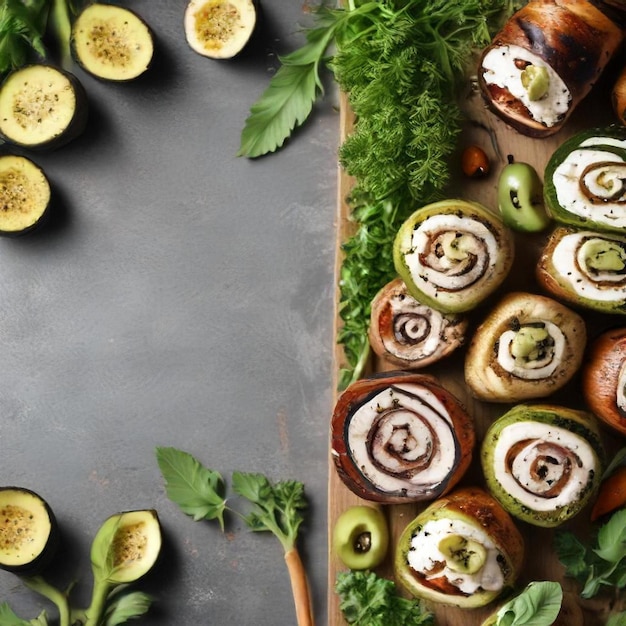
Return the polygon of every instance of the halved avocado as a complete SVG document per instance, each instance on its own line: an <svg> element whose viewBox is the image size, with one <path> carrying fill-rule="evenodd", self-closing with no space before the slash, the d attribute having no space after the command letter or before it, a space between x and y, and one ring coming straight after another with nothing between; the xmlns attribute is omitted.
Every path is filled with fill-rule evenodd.
<svg viewBox="0 0 626 626"><path fill-rule="evenodd" d="M141 17L129 9L108 4L94 3L88 5L77 17L73 25L71 39L72 54L77 63L88 73L103 80L124 82L137 78L149 68L154 54L154 39L151 29Z"/></svg>
<svg viewBox="0 0 626 626"><path fill-rule="evenodd" d="M26 157L14 155L0 156L0 235L15 235L24 233L32 229L39 223L49 207L51 196L51 189L47 177L41 168Z"/></svg>
<svg viewBox="0 0 626 626"><path fill-rule="evenodd" d="M0 568L21 575L33 575L41 571L50 561L58 545L58 529L56 519L52 510L45 500L29 489L9 486L0 488Z"/></svg>
<svg viewBox="0 0 626 626"><path fill-rule="evenodd" d="M20 68L8 75L0 88L0 134L8 143L30 149L57 148L78 136L84 130L87 119L87 96L81 83L74 75L66 71L45 64L35 64Z"/></svg>
<svg viewBox="0 0 626 626"><path fill-rule="evenodd" d="M257 23L257 12L254 0L190 0L184 15L184 29L188 44L195 51L204 56L215 59L226 59L234 57L241 52L251 38Z"/></svg>
<svg viewBox="0 0 626 626"><path fill-rule="evenodd" d="M155 563L160 551L162 542L161 527L156 510L148 509L123 512L110 516L98 530L91 547L91 559L95 580L100 583L123 584L135 581L147 573Z"/></svg>

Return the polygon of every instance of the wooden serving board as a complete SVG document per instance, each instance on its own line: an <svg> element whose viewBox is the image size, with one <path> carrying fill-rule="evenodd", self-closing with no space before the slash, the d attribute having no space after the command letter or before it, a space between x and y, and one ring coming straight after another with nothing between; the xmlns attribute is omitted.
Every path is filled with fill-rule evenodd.
<svg viewBox="0 0 626 626"><path fill-rule="evenodd" d="M610 86L616 74L608 75L608 70L595 91L578 108L565 128L553 137L542 139L527 138L509 128L485 108L479 93L471 92L462 104L469 120L460 137L458 152L451 161L453 177L448 196L478 201L497 212L496 191L498 176L510 153L517 160L533 164L541 176L549 156L564 140L579 130L614 123L616 119L610 107ZM445 387L459 399L474 418L479 442L491 421L504 413L511 405L483 403L473 399L466 388L463 376L464 349L462 348L438 364L421 371L435 375ZM339 478L329 453L328 525L329 538L328 599L329 605L328 626L341 626L345 623L339 608L339 599L334 590L337 573L346 569L334 554L332 547L332 530L338 516L349 506L365 503L347 489ZM518 526L526 540L527 563L519 583L521 587L533 580L557 580L576 594L574 583L563 578L563 570L554 553L552 545L553 531L529 526L519 522ZM534 269L539 251L546 237L545 233L537 235L516 235L516 259L513 269L505 283L490 301L513 289L542 293L535 282ZM345 200L354 181L340 169L338 176L337 251L336 273L337 285L342 259L341 244L354 230L355 225L350 220L350 209ZM427 505L384 505L392 536L389 558L377 573L392 578L393 547L406 524ZM429 604L439 626L478 626L494 610L495 604L481 609L466 610ZM463 147L473 144L481 146L491 158L491 171L488 177L478 180L469 179L460 173L460 153ZM585 624L589 626L604 624L611 602L606 598L584 603ZM578 380L574 379L567 387L546 400L577 408L584 408ZM623 317L583 313L590 337L611 325L625 323ZM354 121L346 96L341 94L341 140L349 134ZM472 467L459 486L484 484L476 450ZM584 535L588 528L589 511L584 511L569 525ZM605 430L607 448L611 451L626 444L619 436ZM475 327L488 309L488 302L470 315L470 329ZM386 371L393 368L374 357L369 367L370 372ZM335 357L335 373L344 361L341 347L336 344ZM336 314L336 329L340 328L340 317ZM336 302L338 308L339 294L337 289Z"/></svg>

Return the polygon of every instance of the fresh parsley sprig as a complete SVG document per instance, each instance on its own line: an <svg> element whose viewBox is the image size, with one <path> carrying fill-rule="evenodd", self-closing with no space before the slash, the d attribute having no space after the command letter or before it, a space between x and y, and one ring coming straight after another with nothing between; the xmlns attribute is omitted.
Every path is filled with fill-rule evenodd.
<svg viewBox="0 0 626 626"><path fill-rule="evenodd" d="M313 626L313 615L307 575L297 547L299 529L304 521L304 514L307 504L303 483L290 480L273 483L264 475L256 473L232 472L232 488L234 493L245 499L252 507L243 512L231 507L226 496L226 484L221 474L204 466L193 455L172 447L157 447L156 452L157 462L163 476L168 497L195 521L204 520L217 520L223 532L226 512L237 515L254 532L271 532L280 542L283 548L285 561L289 572L297 618L298 626Z"/></svg>
<svg viewBox="0 0 626 626"><path fill-rule="evenodd" d="M404 598L398 594L395 583L370 571L350 571L338 573L335 589L340 599L340 609L347 623L356 626L432 626L434 622L434 616L426 610L419 600Z"/></svg>
<svg viewBox="0 0 626 626"><path fill-rule="evenodd" d="M555 534L555 548L559 559L565 567L565 574L579 582L582 587L581 594L582 598L591 598L597 595L603 589L611 589L618 592L626 588L626 509L620 509L610 516L607 522L599 528L596 536L591 539L593 547L589 547L583 543L570 531L563 531Z"/></svg>

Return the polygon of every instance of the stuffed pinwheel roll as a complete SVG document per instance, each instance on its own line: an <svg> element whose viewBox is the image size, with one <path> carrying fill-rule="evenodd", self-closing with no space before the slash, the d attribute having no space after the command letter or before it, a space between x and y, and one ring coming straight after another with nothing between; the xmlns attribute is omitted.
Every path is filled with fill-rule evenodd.
<svg viewBox="0 0 626 626"><path fill-rule="evenodd" d="M482 467L488 489L510 514L533 525L544 527L554 527L573 517L586 505L598 486L603 469L604 453L595 417L589 413L549 404L516 405L491 425L483 440L481 455Z"/></svg>
<svg viewBox="0 0 626 626"><path fill-rule="evenodd" d="M396 372L357 381L347 388L338 399L331 421L332 445L332 457L339 476L350 490L364 499L384 503L402 503L416 501L431 500L450 490L461 478L470 464L475 440L473 421L456 398L446 390L431 376L401 372Z"/></svg>
<svg viewBox="0 0 626 626"><path fill-rule="evenodd" d="M483 52L478 66L478 82L487 104L495 114L520 133L535 137L545 137L560 130L575 108L587 95L608 63L619 49L624 36L621 27L599 8L600 3L583 0L532 0L512 16Z"/></svg>
<svg viewBox="0 0 626 626"><path fill-rule="evenodd" d="M395 268L405 283L409 292L415 299L443 312L458 313L473 309L500 286L510 271L514 255L514 242L512 234L497 215L478 203L459 200L446 200L422 207L406 220L396 235L393 252Z"/></svg>
<svg viewBox="0 0 626 626"><path fill-rule="evenodd" d="M596 416L622 435L626 435L626 326L605 331L591 342L582 371L583 394L587 405Z"/></svg>
<svg viewBox="0 0 626 626"><path fill-rule="evenodd" d="M397 581L413 596L434 602L468 608L484 606L511 589L519 575L524 561L524 541L514 522L495 499L483 490L473 487L455 491L435 501L406 526L397 544L394 562L394 573Z"/></svg>
<svg viewBox="0 0 626 626"><path fill-rule="evenodd" d="M544 176L544 198L547 209L555 220L564 224L587 229L623 233L626 226L626 128L617 126L604 129L596 129L579 133L564 142L549 159Z"/></svg>
<svg viewBox="0 0 626 626"><path fill-rule="evenodd" d="M578 314L551 298L530 293L515 292L506 295L492 310L474 333L465 358L464 373L466 383L475 398L495 402L515 402L528 399L545 397L564 386L581 366L586 343L586 329L584 320Z"/></svg>
<svg viewBox="0 0 626 626"><path fill-rule="evenodd" d="M618 314L626 314L626 237L611 233L559 227L553 231L542 251L536 269L536 273L539 284L549 293L558 299L566 301L576 306L607 313Z"/></svg>
<svg viewBox="0 0 626 626"><path fill-rule="evenodd" d="M405 283L400 279L395 279L383 287L377 294L372 302L369 335L370 345L377 355L393 365L407 369L417 369L425 367L445 357L464 343L468 323L466 318L460 315L446 314L419 302L408 293Z"/></svg>

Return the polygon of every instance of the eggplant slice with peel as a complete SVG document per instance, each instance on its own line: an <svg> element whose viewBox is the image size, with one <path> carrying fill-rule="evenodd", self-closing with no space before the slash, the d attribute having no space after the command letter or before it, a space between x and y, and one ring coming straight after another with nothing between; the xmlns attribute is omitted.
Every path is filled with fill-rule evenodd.
<svg viewBox="0 0 626 626"><path fill-rule="evenodd" d="M54 555L58 546L59 538L57 522L52 510L46 501L36 493L26 488L9 486L0 488L0 568L21 576L32 576L40 572L47 566Z"/></svg>
<svg viewBox="0 0 626 626"><path fill-rule="evenodd" d="M242 51L250 40L257 26L257 8L254 0L191 0L186 9L184 17L184 29L187 41L190 47L199 54L214 59L229 59L234 57Z"/></svg>
<svg viewBox="0 0 626 626"><path fill-rule="evenodd" d="M463 315L446 314L419 302L408 293L405 283L400 279L394 279L381 288L372 301L369 334L370 345L377 355L392 365L405 369L420 369L428 366L445 357L464 344L468 321Z"/></svg>
<svg viewBox="0 0 626 626"><path fill-rule="evenodd" d="M605 455L596 418L588 412L550 404L518 405L510 409L490 426L483 440L481 454L483 472L489 491L512 516L533 525L543 527L556 527L577 515L591 499L599 485L605 460Z"/></svg>
<svg viewBox="0 0 626 626"><path fill-rule="evenodd" d="M154 51L154 39L151 29L139 15L129 9L120 6L98 3L91 3L77 17L72 27L71 42L71 49L74 59L86 72L102 80L123 82L135 79L148 70L152 62Z"/></svg>
<svg viewBox="0 0 626 626"><path fill-rule="evenodd" d="M585 323L582 317L557 301L542 295L522 292L515 292L506 295L490 312L474 333L466 354L464 369L465 381L473 396L481 400L495 402L516 402L529 399L546 397L564 386L580 368L584 353L587 335Z"/></svg>
<svg viewBox="0 0 626 626"><path fill-rule="evenodd" d="M406 284L409 292L416 300L443 312L456 313L468 311L475 308L501 285L511 269L514 255L514 241L512 232L495 213L475 202L453 199L429 204L417 210L402 224L394 241L393 254L396 271Z"/></svg>
<svg viewBox="0 0 626 626"><path fill-rule="evenodd" d="M363 499L389 504L432 500L450 490L464 475L471 461L475 438L473 421L459 401L432 376L405 372L392 372L387 374L357 381L348 387L339 398L332 417L332 456L339 476L350 490Z"/></svg>
<svg viewBox="0 0 626 626"><path fill-rule="evenodd" d="M470 487L456 490L432 503L407 525L397 542L394 563L394 573L397 581L412 596L428 601L470 609L483 606L494 600L512 587L520 574L524 559L524 540L512 519L492 496L480 488Z"/></svg>
<svg viewBox="0 0 626 626"><path fill-rule="evenodd" d="M0 135L8 143L28 149L52 149L60 147L78 136L86 126L88 109L86 92L78 79L69 72L45 64L33 64L16 70L8 75L0 87Z"/></svg>
<svg viewBox="0 0 626 626"><path fill-rule="evenodd" d="M51 200L51 190L49 182L43 170L31 160L23 156L11 155L0 156L0 235L15 235L22 234L31 230L39 224L47 211Z"/></svg>

